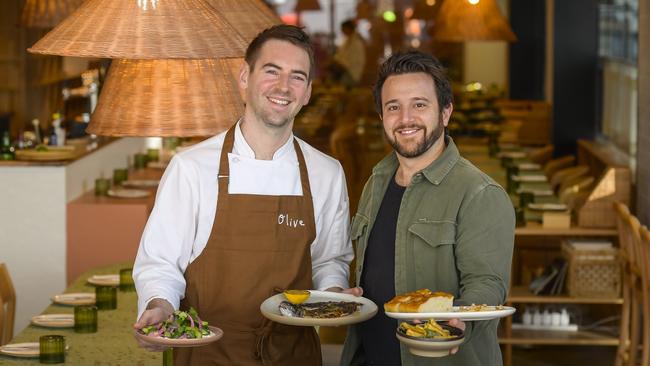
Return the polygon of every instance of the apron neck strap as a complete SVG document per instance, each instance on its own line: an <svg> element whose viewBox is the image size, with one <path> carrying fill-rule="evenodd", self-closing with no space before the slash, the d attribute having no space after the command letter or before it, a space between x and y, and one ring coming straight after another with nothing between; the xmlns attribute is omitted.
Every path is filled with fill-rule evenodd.
<svg viewBox="0 0 650 366"><path fill-rule="evenodd" d="M220 158L220 163L218 176L219 194L228 193L229 175L230 174L229 165L228 154L232 152L234 144L235 130L237 125L235 123L227 132L225 136ZM311 198L311 191L305 159L297 139L293 138L293 142L298 161L303 195L307 198Z"/></svg>

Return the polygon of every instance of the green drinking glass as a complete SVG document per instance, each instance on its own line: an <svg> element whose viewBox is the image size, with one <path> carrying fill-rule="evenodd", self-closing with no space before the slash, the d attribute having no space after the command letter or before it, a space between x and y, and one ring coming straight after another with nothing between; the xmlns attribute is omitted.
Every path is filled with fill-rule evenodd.
<svg viewBox="0 0 650 366"><path fill-rule="evenodd" d="M158 162L159 160L159 149L149 148L147 151L148 162Z"/></svg>
<svg viewBox="0 0 650 366"><path fill-rule="evenodd" d="M531 192L522 192L519 197L519 207L523 209L525 209L530 203L534 203L535 195Z"/></svg>
<svg viewBox="0 0 650 366"><path fill-rule="evenodd" d="M132 268L123 268L125 269L121 269L119 273L120 283L119 287L121 292L127 292L134 291L135 287L132 275Z"/></svg>
<svg viewBox="0 0 650 366"><path fill-rule="evenodd" d="M97 333L97 313L98 307L91 305L82 305L80 306L76 306L74 310L74 329L75 333Z"/></svg>
<svg viewBox="0 0 650 366"><path fill-rule="evenodd" d="M113 176L113 184L117 186L117 185L121 185L122 183L128 179L128 169L114 169Z"/></svg>
<svg viewBox="0 0 650 366"><path fill-rule="evenodd" d="M45 364L57 364L65 362L65 338L60 335L47 335L39 337L39 359L40 363Z"/></svg>
<svg viewBox="0 0 650 366"><path fill-rule="evenodd" d="M110 180L103 178L99 178L95 180L95 195L98 196L106 196L110 187Z"/></svg>
<svg viewBox="0 0 650 366"><path fill-rule="evenodd" d="M96 300L96 305L99 310L113 310L117 308L117 288L112 286L95 286Z"/></svg>
<svg viewBox="0 0 650 366"><path fill-rule="evenodd" d="M140 153L138 153L134 155L134 168L137 169L142 169L146 167L148 158L146 154Z"/></svg>

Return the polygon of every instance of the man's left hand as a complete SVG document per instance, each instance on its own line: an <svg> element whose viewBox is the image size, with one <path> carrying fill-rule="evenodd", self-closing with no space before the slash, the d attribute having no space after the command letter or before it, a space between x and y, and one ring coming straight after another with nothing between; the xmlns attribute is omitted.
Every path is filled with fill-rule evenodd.
<svg viewBox="0 0 650 366"><path fill-rule="evenodd" d="M461 321L462 320L455 318L457 319L453 319L449 320L448 324L453 327L458 328L464 331L465 331L466 327L466 326L465 322ZM454 348L450 350L450 354L452 355L457 353L459 349L459 347L454 347Z"/></svg>

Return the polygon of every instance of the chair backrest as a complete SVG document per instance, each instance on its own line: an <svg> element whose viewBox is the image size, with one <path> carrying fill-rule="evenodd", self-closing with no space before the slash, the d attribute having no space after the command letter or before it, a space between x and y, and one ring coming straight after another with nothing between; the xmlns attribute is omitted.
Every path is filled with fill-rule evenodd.
<svg viewBox="0 0 650 366"><path fill-rule="evenodd" d="M632 250L631 245L631 239L628 226L627 227L626 223L630 214L628 206L620 202L614 202L614 208L617 214L616 219L619 236L619 243L621 251L621 254L624 259L628 260Z"/></svg>
<svg viewBox="0 0 650 366"><path fill-rule="evenodd" d="M641 266L643 271L645 271L646 278L650 279L650 232L646 226L641 226L639 231L640 235L640 247L643 254L641 260L643 264ZM647 286L649 286L645 291L650 291L650 285L650 281L648 281Z"/></svg>
<svg viewBox="0 0 650 366"><path fill-rule="evenodd" d="M535 149L531 151L528 155L529 160L540 165L544 165L551 160L554 150L554 145L546 145L546 146Z"/></svg>
<svg viewBox="0 0 650 366"><path fill-rule="evenodd" d="M15 318L16 300L16 296L14 287L6 265L4 263L0 263L0 345L7 344L13 337L13 330Z"/></svg>
<svg viewBox="0 0 650 366"><path fill-rule="evenodd" d="M571 209L575 209L583 205L589 197L592 188L595 182L595 178L591 176L584 176L565 182L568 184L562 184L560 187L558 196L560 201L568 205Z"/></svg>
<svg viewBox="0 0 650 366"><path fill-rule="evenodd" d="M562 169L570 167L574 164L575 160L575 156L568 155L558 158L554 159L548 162L544 167L544 172L546 176L550 179L554 173Z"/></svg>
<svg viewBox="0 0 650 366"><path fill-rule="evenodd" d="M569 180L573 180L589 173L589 167L585 165L578 165L571 167L562 169L555 172L551 177L549 182L553 189L557 188L561 185Z"/></svg>

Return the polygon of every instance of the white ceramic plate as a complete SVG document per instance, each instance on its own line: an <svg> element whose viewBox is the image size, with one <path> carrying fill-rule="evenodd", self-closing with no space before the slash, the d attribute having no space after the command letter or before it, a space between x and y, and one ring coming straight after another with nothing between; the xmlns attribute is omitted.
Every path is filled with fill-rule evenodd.
<svg viewBox="0 0 650 366"><path fill-rule="evenodd" d="M120 282L119 274L112 274L108 275L94 275L89 278L88 278L87 282L93 285L104 286L118 286Z"/></svg>
<svg viewBox="0 0 650 366"><path fill-rule="evenodd" d="M458 346L463 343L465 339L463 331L459 329L451 327L445 324L441 324L442 327L452 331L452 334L457 334L456 337L448 339L430 339L413 337L405 335L398 327L396 334L397 339L405 345L412 354L423 357L441 357L448 356L451 349Z"/></svg>
<svg viewBox="0 0 650 366"><path fill-rule="evenodd" d="M148 336L136 330L134 333L136 337L144 342L154 345L176 347L193 347L202 346L216 341L223 337L224 332L219 328L212 326L207 326L210 330L210 335L195 339L176 339L160 337Z"/></svg>
<svg viewBox="0 0 650 366"><path fill-rule="evenodd" d="M541 169L541 165L533 163L520 163L522 164L518 164L517 166L520 171L530 171L539 170Z"/></svg>
<svg viewBox="0 0 650 366"><path fill-rule="evenodd" d="M149 191L133 189L108 189L107 195L111 197L124 198L143 198L147 197L151 194Z"/></svg>
<svg viewBox="0 0 650 366"><path fill-rule="evenodd" d="M361 307L356 313L338 318L323 319L319 318L304 318L283 316L280 312L278 307L281 302L286 300L285 296L281 293L273 296L267 299L261 304L260 309L263 315L269 319L276 322L289 325L304 326L338 326L358 323L369 319L377 313L377 307L375 303L368 299L363 297L357 297L353 295L324 291L309 290L311 294L306 303L330 301L350 301L362 303Z"/></svg>
<svg viewBox="0 0 650 366"><path fill-rule="evenodd" d="M528 182L532 183L533 182L537 183L542 182L547 182L547 177L543 175L513 175L512 177L513 181L524 182Z"/></svg>
<svg viewBox="0 0 650 366"><path fill-rule="evenodd" d="M513 314L516 310L515 308L507 306L502 306L500 310L497 310L495 306L487 306L483 311L461 311L461 307L455 305L450 312L428 313L408 313L386 312L385 314L389 317L402 320L426 320L430 319L441 320L459 319L463 321L471 321L488 320L505 317Z"/></svg>
<svg viewBox="0 0 650 366"><path fill-rule="evenodd" d="M564 211L568 209L568 207L566 204L558 203L530 203L527 207L533 210L550 211Z"/></svg>
<svg viewBox="0 0 650 366"><path fill-rule="evenodd" d="M44 314L42 315L38 315L31 318L31 323L38 326L52 328L69 328L74 326L74 314Z"/></svg>
<svg viewBox="0 0 650 366"><path fill-rule="evenodd" d="M553 196L554 194L553 190L545 190L527 189L519 189L518 191L517 189L517 194L520 194L524 192L528 192L532 193L535 196L544 197Z"/></svg>
<svg viewBox="0 0 650 366"><path fill-rule="evenodd" d="M68 293L66 294L55 295L52 299L54 303L65 305L90 305L95 303L95 293Z"/></svg>
<svg viewBox="0 0 650 366"><path fill-rule="evenodd" d="M8 344L0 347L0 353L6 355L15 357L28 358L34 358L39 357L40 353L40 346L38 342L30 342L28 343L20 343ZM69 350L69 346L67 344L65 348L67 352Z"/></svg>
<svg viewBox="0 0 650 366"><path fill-rule="evenodd" d="M124 186L140 188L154 188L158 186L159 184L159 180L149 180L143 179L141 180L129 180L122 182L123 187Z"/></svg>
<svg viewBox="0 0 650 366"><path fill-rule="evenodd" d="M500 158L508 158L519 159L524 158L528 155L524 152L518 151L512 151L508 152L501 152L496 155Z"/></svg>

